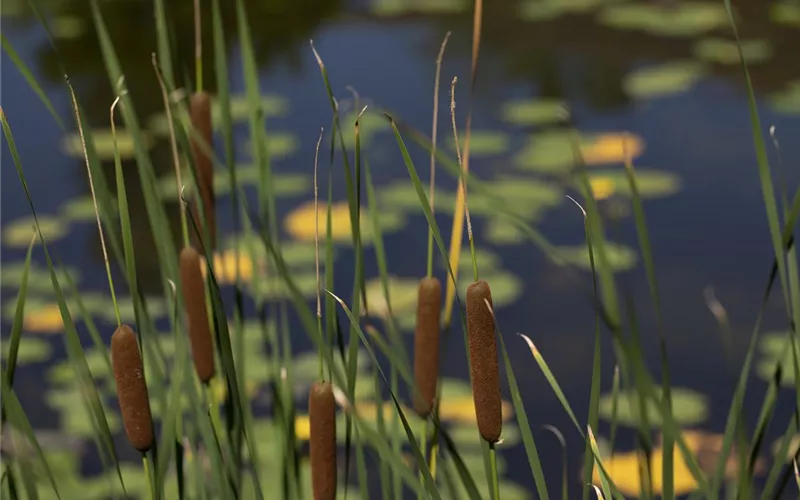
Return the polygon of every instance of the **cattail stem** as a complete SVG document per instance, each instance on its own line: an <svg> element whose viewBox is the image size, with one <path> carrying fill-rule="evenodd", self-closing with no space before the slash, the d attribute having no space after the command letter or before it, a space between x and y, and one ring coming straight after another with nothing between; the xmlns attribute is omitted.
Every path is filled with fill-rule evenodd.
<svg viewBox="0 0 800 500"><path fill-rule="evenodd" d="M499 476L498 471L496 454L495 443L490 443L489 447L490 463L490 482L492 494L492 500L500 500L499 485Z"/></svg>
<svg viewBox="0 0 800 500"><path fill-rule="evenodd" d="M495 321L493 313L489 308L492 304L490 287L486 281L478 281L468 286L466 298L467 323L472 389L477 421L481 436L489 443L498 442L502 429L502 404L495 333Z"/></svg>
<svg viewBox="0 0 800 500"><path fill-rule="evenodd" d="M154 443L153 425L147 388L144 377L144 371L136 335L128 325L123 324L116 329L111 339L111 349L112 363L120 408L127 437L132 446L144 454L151 449Z"/></svg>
<svg viewBox="0 0 800 500"><path fill-rule="evenodd" d="M193 248L188 246L181 251L180 258L180 267L181 281L184 298L184 305L186 314L195 370L201 382L207 385L215 374L214 354L214 345L210 330L207 310L204 279L202 275L200 254Z"/></svg>
<svg viewBox="0 0 800 500"><path fill-rule="evenodd" d="M337 485L337 461L335 400L332 386L330 382L316 382L312 385L309 395L310 443L310 453L313 495L315 500L335 500Z"/></svg>

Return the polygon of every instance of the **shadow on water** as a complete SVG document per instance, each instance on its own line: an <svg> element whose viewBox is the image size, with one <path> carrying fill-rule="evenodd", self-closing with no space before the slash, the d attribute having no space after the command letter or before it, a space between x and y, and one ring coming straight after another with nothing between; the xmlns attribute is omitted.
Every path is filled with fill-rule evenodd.
<svg viewBox="0 0 800 500"><path fill-rule="evenodd" d="M709 412L704 428L721 433L734 381L726 370L715 323L703 300L703 289L711 284L731 314L738 359L746 345L771 253L758 190L740 67L725 60L703 61L703 78L691 89L663 98L632 96L625 77L644 66L698 60L698 44L708 38L731 40L726 22L686 35L668 36L639 29L623 29L600 21L600 12L614 2L595 1L582 12L565 12L535 21L522 15L534 1L487 2L475 103L475 128L500 131L508 144L494 153L472 159L477 174L492 179L526 171L516 166L514 156L532 133L559 129L533 125L514 126L501 119L498 110L510 99L552 98L567 101L580 131L601 132L631 130L647 144L639 162L680 176L681 192L646 204L661 282L675 383L707 395ZM459 90L465 111L472 25L469 2L450 2L440 11L386 10L382 1L247 1L254 46L265 89L287 100L293 111L267 127L301 137L300 145L275 163L279 173L309 173L311 135L330 120L319 76L307 45L309 38L318 38L338 96L349 98L345 85L356 85L373 103L397 110L411 125L428 131L434 57L444 31L453 30L444 67L444 82L454 74L463 75ZM508 340L517 330L530 334L551 365L580 418L587 413L591 370L593 317L588 304L564 279L561 270L528 244L479 241L478 245L501 257L500 270L514 275L522 288L499 312ZM52 49L24 0L3 1L4 33L34 71L67 123L71 124L59 62L63 64L93 127L108 129L108 107L113 98L95 34L88 2L41 2L57 36L57 52ZM152 3L143 1L107 1L101 5L142 123L164 111L149 56L157 47ZM800 44L798 25L775 22L773 6L757 0L739 0L742 38L767 42L769 56L750 65L757 94L765 96L784 91L797 80L796 49ZM568 421L527 354L516 346L511 355L534 425L553 424L569 435ZM133 159L123 161L131 204L138 270L147 290L158 293L160 275ZM392 274L417 276L424 261L424 221L416 214L404 214L406 227L386 235ZM67 264L81 268L84 283L101 292L105 283L97 233L88 225L54 246ZM186 63L175 69L179 87L190 85L194 75L192 1L166 2L175 60ZM540 230L557 245L581 245L583 223L574 205L557 202L534 217ZM88 195L81 160L58 154L51 162L29 163L34 185L47 187L52 162L65 172L52 182L65 183L59 203ZM388 187L403 179L403 171L391 142L376 134L376 145L368 152L375 159L376 183ZM25 215L24 200L7 167L3 169L3 225ZM221 2L232 72L239 71L234 2ZM622 285L644 309L649 295L640 269L620 273ZM521 445L506 451L510 479L531 487ZM159 176L172 171L169 142L160 134L150 150ZM782 137L798 136L798 121L764 107L764 123L777 125ZM13 109L37 108L36 117L48 120L34 94L26 90L23 103L9 102L8 89L3 104L13 121ZM466 370L463 352L447 353L444 375L464 377ZM4 55L3 88L23 89L25 83ZM337 284L351 282L352 254L345 252L336 271ZM279 200L281 216L308 199L310 190ZM572 479L582 463L578 442L567 435ZM636 247L630 216L624 216L617 241ZM22 160L38 141L34 129L21 127ZM645 354L651 366L658 366L655 334L646 336ZM629 213L627 198L617 194L602 202L605 209L617 204ZM542 434L540 452L555 456L560 448ZM214 65L206 58L203 80L214 91ZM211 53L210 18L203 15L203 45ZM23 250L3 247L3 263L20 260ZM642 315L642 331L654 333L656 324L647 309ZM610 349L604 369L603 390L611 388ZM780 306L769 308L771 328L780 324ZM237 152L248 138L244 127L236 127ZM800 149L787 143L783 158L797 158ZM178 204L167 205L177 234ZM485 234L492 221L478 219L476 233ZM555 462L544 464L549 478L560 474ZM108 179L114 179L113 160L102 162ZM60 142L60 131L47 128L47 141ZM243 91L239 75L231 75L235 92ZM439 214L441 227L450 228L447 212ZM26 396L26 404L42 406L39 399ZM670 6L703 3L661 1ZM426 165L425 156L417 151L418 166ZM452 189L453 181L442 180L443 189ZM342 197L341 180L336 181L337 196ZM419 249L405 252L408 241ZM519 204L535 203L521 196ZM450 131L442 125L440 138Z"/></svg>

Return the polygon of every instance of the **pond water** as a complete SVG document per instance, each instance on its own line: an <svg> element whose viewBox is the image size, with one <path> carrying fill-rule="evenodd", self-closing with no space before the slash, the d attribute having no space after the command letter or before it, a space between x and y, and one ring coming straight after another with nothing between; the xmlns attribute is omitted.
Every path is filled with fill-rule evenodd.
<svg viewBox="0 0 800 500"><path fill-rule="evenodd" d="M582 216L565 195L580 196L568 174L573 163L556 107L567 104L580 135L594 193L608 217L621 288L636 300L647 362L657 376L659 359L657 333L625 186L620 143L623 132L629 132L643 191L659 282L674 387L688 388L686 423L709 434L722 433L734 385L758 310L772 254L756 164L744 82L722 1L504 0L486 5L473 112L472 172L488 181L569 260L584 267ZM370 107L362 136L380 200L387 258L404 314L425 266L426 226L392 135L379 113L386 108L414 128L430 133L435 56L445 32L452 31L442 67L439 135L441 147L454 157L448 111L448 83L458 75L456 112L462 124L468 107L472 25L471 2L460 0L247 1L263 94L270 153L279 184L277 200L284 240L296 250L299 280L313 285L313 216L311 180L315 144L320 127L330 128L331 110L308 39L314 39L342 109L356 109L350 85ZM66 70L93 130L106 175L114 179L107 118L113 98L87 1L41 2L52 24L57 52L24 0L3 1L3 34L47 94L67 128L62 130L4 51L2 72L3 108L13 128L38 215L44 220L54 256L74 274L102 333L112 330L106 278L71 106L62 73ZM483 276L495 284L496 310L542 457L559 457L559 442L541 427L553 425L566 436L571 489L579 491L583 443L516 332L528 333L549 364L582 423L588 412L595 318L590 302L540 250L492 214L490 200L476 196L472 216ZM800 3L789 1L738 0L740 28L764 127L774 126L786 166L781 174L792 191L798 176L793 166L800 157L800 79L795 52L800 43ZM16 387L35 426L80 436L68 415L77 395L54 382L65 354L58 335L62 330L40 250L28 300L35 313L24 327L31 346ZM100 2L142 122L147 126L154 165L159 176L169 176L172 168L162 102L149 57L157 46L151 1ZM2 175L2 273L3 339L10 330L20 270L30 238L30 211L5 148ZM134 161L130 153L123 159L142 284L150 294L160 292L159 274ZM237 96L236 161L246 176L255 172L248 139L242 60L237 41L234 2L224 2L231 92ZM171 2L170 23L180 70L193 74L191 1ZM510 441L503 451L506 480L529 492L534 491L523 446ZM340 296L349 297L354 264L346 228L336 256L335 278ZM728 362L718 326L703 297L708 286L728 310L734 356ZM455 181L440 169L438 221L448 241ZM449 341L442 367L444 377L466 380L467 368L461 341ZM222 238L234 237L229 196L223 194L217 204ZM767 383L754 375L747 406L753 425ZM780 299L769 303L764 331L782 331L785 323ZM613 362L608 335L604 335L603 393L611 389ZM762 374L782 355L765 343L756 362ZM163 187L174 228L179 228L178 206L168 179ZM792 408L788 388L770 441L771 445ZM340 166L334 166L334 201L346 201ZM561 460L545 459L545 474L557 484ZM414 162L427 179L427 153L414 145ZM373 251L366 252L368 279L378 276ZM634 441L623 432L614 449L632 450ZM213 89L216 76L209 57L203 78ZM299 354L311 346L300 332L292 342ZM204 46L211 51L210 17L204 17ZM247 191L254 201L257 176L249 175ZM770 158L777 169L778 157L770 146ZM267 294L251 283L251 294ZM608 435L604 422L597 434Z"/></svg>

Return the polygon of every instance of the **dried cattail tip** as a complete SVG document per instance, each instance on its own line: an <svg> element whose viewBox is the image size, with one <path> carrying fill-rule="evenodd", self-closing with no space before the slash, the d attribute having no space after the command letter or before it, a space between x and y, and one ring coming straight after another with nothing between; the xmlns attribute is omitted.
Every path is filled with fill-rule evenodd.
<svg viewBox="0 0 800 500"><path fill-rule="evenodd" d="M335 500L337 485L337 461L335 399L332 385L328 382L316 382L312 385L309 396L310 444L310 453L313 495L315 500Z"/></svg>
<svg viewBox="0 0 800 500"><path fill-rule="evenodd" d="M181 281L184 297L184 301L195 369L200 380L205 383L209 382L215 373L214 356L214 346L208 320L200 256L194 248L185 246L180 255L180 267Z"/></svg>
<svg viewBox="0 0 800 500"><path fill-rule="evenodd" d="M470 285L467 290L466 306L469 349L473 395L479 432L487 442L494 443L499 440L502 428L502 405L495 333L495 322L493 314L487 307L486 301L492 306L491 290L487 282L481 280Z"/></svg>
<svg viewBox="0 0 800 500"><path fill-rule="evenodd" d="M123 324L117 328L111 339L111 352L113 368L120 408L127 437L133 447L143 453L148 451L152 446L154 441L153 428L150 407L141 358L135 333L129 326Z"/></svg>
<svg viewBox="0 0 800 500"><path fill-rule="evenodd" d="M415 410L422 418L426 418L431 412L436 395L439 364L439 347L441 296L441 283L436 277L427 277L419 280L414 352L414 371L415 381L419 394L415 393L414 406Z"/></svg>
<svg viewBox="0 0 800 500"><path fill-rule="evenodd" d="M208 223L211 240L208 245L213 249L216 239L216 229L215 206L213 183L214 173L212 159L205 151L201 142L192 136L191 147L197 173L198 189L205 216ZM195 92L190 98L190 113L192 126L196 134L200 136L207 147L212 148L212 133L211 100L210 95L206 92ZM198 218L198 225L202 232L203 227Z"/></svg>

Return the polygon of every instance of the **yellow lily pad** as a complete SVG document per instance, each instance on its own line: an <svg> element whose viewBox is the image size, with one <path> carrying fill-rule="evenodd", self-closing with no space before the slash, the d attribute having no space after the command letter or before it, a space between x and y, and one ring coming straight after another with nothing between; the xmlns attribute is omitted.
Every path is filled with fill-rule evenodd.
<svg viewBox="0 0 800 500"><path fill-rule="evenodd" d="M289 235L296 240L313 242L315 238L316 223L314 205L312 200L299 206L289 213L284 220L284 228ZM348 202L336 202L331 205L331 228L332 240L337 243L347 243L352 242L350 211ZM405 223L404 217L400 213L392 211L382 211L379 216L379 222L384 233L400 229ZM319 237L321 245L324 245L327 229L327 207L325 203L320 203L318 207L319 227ZM360 225L362 242L367 243L371 241L370 220L362 207Z"/></svg>
<svg viewBox="0 0 800 500"><path fill-rule="evenodd" d="M552 130L533 135L529 141L515 157L513 162L519 167L549 173L558 173L566 171L580 164L575 157L573 142L573 133L568 130ZM623 139L628 138L625 146L632 159L638 156L644 151L644 143L642 139L632 134L625 135L621 133L609 132L604 133L580 134L577 139L577 145L580 149L582 160L586 165L593 165L615 163L622 163L625 159L623 144Z"/></svg>

